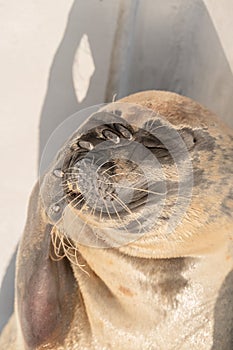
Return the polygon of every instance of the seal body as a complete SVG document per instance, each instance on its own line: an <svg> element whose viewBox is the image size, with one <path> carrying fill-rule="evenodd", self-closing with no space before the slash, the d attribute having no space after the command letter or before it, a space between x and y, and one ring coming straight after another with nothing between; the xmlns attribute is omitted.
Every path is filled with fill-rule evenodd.
<svg viewBox="0 0 233 350"><path fill-rule="evenodd" d="M1 336L0 349L37 349L78 350L143 349L147 350L194 349L214 349L231 350L233 345L233 306L232 297L233 287L232 214L233 198L232 179L233 133L209 111L190 99L170 92L151 91L135 94L105 107L93 116L71 137L60 151L50 169L36 186L31 197L27 222L18 253L17 268L15 313Z"/></svg>

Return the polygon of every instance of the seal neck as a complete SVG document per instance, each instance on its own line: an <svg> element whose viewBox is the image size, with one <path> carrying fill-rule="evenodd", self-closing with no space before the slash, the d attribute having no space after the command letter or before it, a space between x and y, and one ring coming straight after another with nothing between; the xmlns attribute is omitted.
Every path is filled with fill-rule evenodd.
<svg viewBox="0 0 233 350"><path fill-rule="evenodd" d="M126 256L113 249L96 249L84 247L80 247L80 253L86 261L86 270L89 276L83 273L78 267L74 268L76 277L79 282L88 317L94 337L111 341L113 334L124 334L131 338L139 334L143 341L141 346L135 343L135 349L143 349L143 342L148 341L148 337L153 340L160 350L170 348L168 343L163 343L165 339L179 342L185 337L188 344L192 345L193 337L198 342L205 345L204 349L210 349L213 342L213 333L222 331L214 328L223 313L222 295L226 294L230 287L226 281L232 269L233 263L228 247L223 248L217 252L205 256L193 258L151 259L145 259ZM124 338L120 347L124 349ZM191 335L189 329L193 330Z"/></svg>

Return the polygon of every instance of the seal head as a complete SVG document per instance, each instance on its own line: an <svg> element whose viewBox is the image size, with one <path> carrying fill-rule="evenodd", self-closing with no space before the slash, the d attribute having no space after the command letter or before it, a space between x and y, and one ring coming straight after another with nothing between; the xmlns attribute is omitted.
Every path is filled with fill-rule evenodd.
<svg viewBox="0 0 233 350"><path fill-rule="evenodd" d="M210 229L215 232L224 226L229 234L231 219L226 204L224 212L221 206L228 201L231 195L229 188L221 188L232 174L229 164L229 159L232 155L232 149L228 147L232 140L231 133L216 117L203 107L189 99L175 94L162 92L147 92L138 94L107 106L91 116L87 121L70 139L59 154L56 164L46 176L41 187L42 198L48 211L52 207L56 209L56 203L60 204L59 216L54 209L52 215L48 214L61 232L72 240L88 246L107 247L117 247L128 254L144 257L158 257L163 258L193 254L209 250L219 245L225 234L213 238ZM54 195L51 196L51 183L54 183L54 168L60 169L63 175L55 186ZM64 189L56 199L57 187ZM203 232L200 237L200 226Z"/></svg>

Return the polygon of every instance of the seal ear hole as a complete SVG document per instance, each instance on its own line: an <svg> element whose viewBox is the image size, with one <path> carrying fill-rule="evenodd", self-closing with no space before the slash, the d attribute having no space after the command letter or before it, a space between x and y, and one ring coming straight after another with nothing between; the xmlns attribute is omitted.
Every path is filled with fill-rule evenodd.
<svg viewBox="0 0 233 350"><path fill-rule="evenodd" d="M192 149L195 144L197 141L196 135L194 135L194 131L190 128L186 127L179 130L179 133L183 140L186 145L187 149Z"/></svg>

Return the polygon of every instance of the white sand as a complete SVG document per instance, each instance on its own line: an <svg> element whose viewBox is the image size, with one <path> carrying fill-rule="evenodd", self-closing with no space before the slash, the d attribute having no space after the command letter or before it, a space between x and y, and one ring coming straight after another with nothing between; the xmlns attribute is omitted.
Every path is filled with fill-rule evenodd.
<svg viewBox="0 0 233 350"><path fill-rule="evenodd" d="M78 107L72 87L72 80L67 87L67 81L60 76L66 75L68 57L64 52L72 48L75 53L79 43L74 47L75 39L86 33L93 57L89 60L95 68L94 76L87 70L88 79L84 81L85 91L81 92L76 78L74 86L84 101L79 107L83 107L103 101L106 95L111 98L116 89L119 96L135 91L148 88L156 88L176 90L195 98L221 115L229 124L233 125L232 109L233 105L233 47L232 43L233 21L233 2L229 0L205 0L208 11L204 9L202 1L195 0L147 0L143 1L89 0L76 1L76 9L79 19L69 18L72 23L63 46L60 50L60 67L53 60L63 36L73 0L48 1L18 0L0 0L0 97L1 127L0 150L1 177L0 186L1 199L0 222L1 251L0 258L0 284L3 279L5 272L23 229L29 193L37 177L39 146L39 127L42 108L46 94L47 84L52 66L54 74L58 74L57 81L53 76L48 91L49 104L43 111L45 116L48 111L48 121L42 120L42 130L49 132L65 117ZM123 27L114 38L119 6L125 14L118 22ZM3 315L11 300L6 300L4 310L0 314ZM111 51L114 42L118 50ZM57 89L58 99L51 89ZM106 86L113 88L106 92ZM111 76L107 76L111 67ZM76 77L81 75L79 69ZM68 68L67 75L72 71Z"/></svg>

